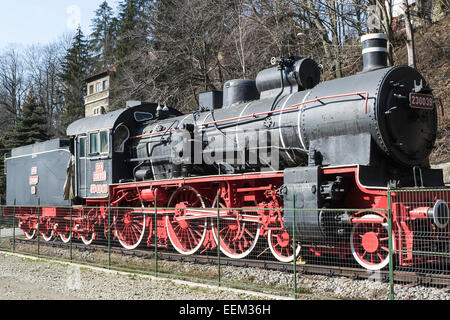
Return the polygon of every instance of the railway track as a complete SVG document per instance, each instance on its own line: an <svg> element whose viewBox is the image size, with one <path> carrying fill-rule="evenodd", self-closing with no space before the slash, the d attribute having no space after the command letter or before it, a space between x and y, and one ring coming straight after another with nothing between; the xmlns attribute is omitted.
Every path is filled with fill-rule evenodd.
<svg viewBox="0 0 450 320"><path fill-rule="evenodd" d="M360 280L371 279L375 281L388 282L390 279L388 270L373 272L360 268L307 263L305 264L283 263L271 260L239 259L232 259L220 256L220 265L224 266L260 268L270 270L285 272L294 272L294 267L297 274L308 275L322 275L332 277L346 277L353 280ZM416 285L450 288L450 269L443 269L438 273L431 273L403 270L395 270L393 278L394 282L413 286ZM197 264L218 265L218 255L193 255L187 256L175 252L161 251L158 248L157 259L160 260L186 262ZM128 250L123 248L118 244L113 243L110 247L110 252L112 253L148 259L154 259L156 253L151 249L140 249ZM88 246L75 241L72 242L72 250L108 253L108 246L101 244L92 244ZM59 248L69 250L71 244L57 241L46 242L40 241L39 246ZM25 239L15 238L16 243L20 243L28 245L39 244L36 240L31 242Z"/></svg>

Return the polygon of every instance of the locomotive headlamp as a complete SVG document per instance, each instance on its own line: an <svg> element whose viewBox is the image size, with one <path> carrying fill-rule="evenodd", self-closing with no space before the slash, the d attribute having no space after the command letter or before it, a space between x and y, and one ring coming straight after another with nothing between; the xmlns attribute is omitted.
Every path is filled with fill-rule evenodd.
<svg viewBox="0 0 450 320"><path fill-rule="evenodd" d="M442 200L438 200L433 207L434 208L429 208L428 213L428 217L432 218L434 223L437 227L442 229L446 227L448 225L450 217L450 212L447 201Z"/></svg>

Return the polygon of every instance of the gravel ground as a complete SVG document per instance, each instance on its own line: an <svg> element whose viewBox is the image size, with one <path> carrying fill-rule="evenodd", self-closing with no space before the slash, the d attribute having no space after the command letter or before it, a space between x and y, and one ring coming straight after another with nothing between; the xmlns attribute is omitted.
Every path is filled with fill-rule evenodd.
<svg viewBox="0 0 450 320"><path fill-rule="evenodd" d="M245 294L206 290L197 288L193 289L191 285L180 285L170 281L164 282L139 278L135 275L131 276L122 276L80 268L81 288L70 289L67 281L76 280L77 272L65 265L53 262L47 263L9 256L5 260L0 253L0 298L19 298L26 295L24 289L36 286L37 290L30 290L28 294L32 297L46 291L44 299L52 299L53 294L60 299L166 299L249 299ZM353 280L343 277L330 277L318 275L305 275L297 274L298 298L306 300L327 299L389 300L389 284L376 281L376 276L371 280ZM264 269L221 266L221 281L251 287L272 289L278 292L285 291L287 295L291 294L294 280L292 274ZM198 279L217 280L217 266L174 261L158 260L158 269L161 275L173 275L183 278L192 277ZM395 284L395 298L405 300L450 300L450 289ZM111 254L112 266L124 268L136 268L149 272L154 270L153 260L125 255ZM107 264L105 253L73 250L74 261L82 261L86 263ZM65 249L41 246L41 254L68 259L68 251ZM16 248L18 252L36 252L32 245L17 244ZM16 290L11 290L13 285Z"/></svg>
<svg viewBox="0 0 450 320"><path fill-rule="evenodd" d="M108 272L54 262L49 262L0 253L0 300L141 300L236 300L263 299L268 297L258 296L224 290L206 288L170 280L157 280L146 277L130 274L126 275Z"/></svg>

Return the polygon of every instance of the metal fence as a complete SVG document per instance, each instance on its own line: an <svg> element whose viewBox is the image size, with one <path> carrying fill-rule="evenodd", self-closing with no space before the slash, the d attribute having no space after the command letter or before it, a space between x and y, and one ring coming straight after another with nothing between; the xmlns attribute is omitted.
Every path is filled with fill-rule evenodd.
<svg viewBox="0 0 450 320"><path fill-rule="evenodd" d="M0 232L0 250L26 254L43 258L66 261L169 278L175 278L286 295L296 298L409 299L418 298L406 291L412 286L423 287L425 291L443 289L437 299L450 299L445 291L449 284L450 238L448 203L450 199L450 191L446 189L418 189L412 190L388 190L387 207L378 209L298 209L294 201L291 208L227 208L221 205L188 207L194 202L190 198L173 208L150 207L128 208L74 206L52 208L42 207L4 206ZM285 216L286 226L273 223L280 214ZM370 295L366 295L370 283L378 284ZM322 291L314 291L319 284L323 287ZM353 279L353 286L349 289L349 279Z"/></svg>

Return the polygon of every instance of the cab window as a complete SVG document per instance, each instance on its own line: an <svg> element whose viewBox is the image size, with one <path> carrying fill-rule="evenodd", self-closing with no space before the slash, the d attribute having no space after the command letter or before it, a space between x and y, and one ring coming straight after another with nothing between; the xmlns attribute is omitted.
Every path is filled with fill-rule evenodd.
<svg viewBox="0 0 450 320"><path fill-rule="evenodd" d="M99 141L98 136L99 138L99 133L97 132L93 133L90 133L90 154L94 154L99 153Z"/></svg>
<svg viewBox="0 0 450 320"><path fill-rule="evenodd" d="M152 113L144 112L135 112L134 115L135 120L138 122L142 122L146 121L151 120L153 119L153 115Z"/></svg>
<svg viewBox="0 0 450 320"><path fill-rule="evenodd" d="M107 154L109 151L109 131L107 130L102 130L104 131L93 132L89 134L89 146L90 154Z"/></svg>
<svg viewBox="0 0 450 320"><path fill-rule="evenodd" d="M108 140L108 131L101 131L100 134L100 153L105 154L103 153L108 153L109 149Z"/></svg>
<svg viewBox="0 0 450 320"><path fill-rule="evenodd" d="M86 141L87 143L87 137L80 137L79 140L79 157L81 158L85 158L86 156L86 152L87 146Z"/></svg>
<svg viewBox="0 0 450 320"><path fill-rule="evenodd" d="M124 152L124 147L126 142L129 138L130 134L129 130L125 125L121 124L114 132L114 151L116 152L120 152L120 153Z"/></svg>

